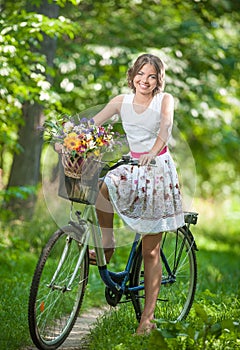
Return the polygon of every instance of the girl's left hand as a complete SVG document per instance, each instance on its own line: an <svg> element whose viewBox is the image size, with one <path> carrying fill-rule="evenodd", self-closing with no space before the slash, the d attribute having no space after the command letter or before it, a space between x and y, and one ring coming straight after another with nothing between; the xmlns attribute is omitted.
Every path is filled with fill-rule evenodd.
<svg viewBox="0 0 240 350"><path fill-rule="evenodd" d="M55 143L54 148L55 151L60 154L61 152L62 154L63 145L59 143Z"/></svg>
<svg viewBox="0 0 240 350"><path fill-rule="evenodd" d="M140 156L139 161L139 165L141 166L150 164L154 159L155 161L155 155L152 153L146 153L148 154L144 154Z"/></svg>

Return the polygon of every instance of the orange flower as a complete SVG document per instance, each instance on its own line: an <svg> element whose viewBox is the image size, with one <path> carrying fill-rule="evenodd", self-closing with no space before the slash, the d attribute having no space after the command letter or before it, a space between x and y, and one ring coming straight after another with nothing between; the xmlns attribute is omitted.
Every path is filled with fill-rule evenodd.
<svg viewBox="0 0 240 350"><path fill-rule="evenodd" d="M78 151L82 144L81 140L79 139L77 134L75 133L70 133L64 140L64 147L65 147L70 150L73 150Z"/></svg>

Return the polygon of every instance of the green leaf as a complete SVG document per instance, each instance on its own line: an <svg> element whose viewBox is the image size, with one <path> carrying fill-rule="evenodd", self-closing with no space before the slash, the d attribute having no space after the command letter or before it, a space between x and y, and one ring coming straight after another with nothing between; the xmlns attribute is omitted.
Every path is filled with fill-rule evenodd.
<svg viewBox="0 0 240 350"><path fill-rule="evenodd" d="M149 349L156 350L162 349L166 349L166 350L170 349L170 348L167 342L164 338L164 337L159 329L157 329L153 331L150 336L148 346L149 344Z"/></svg>
<svg viewBox="0 0 240 350"><path fill-rule="evenodd" d="M197 316L207 324L208 324L211 318L210 318L205 310L205 308L199 304L195 304L194 307L195 312Z"/></svg>
<svg viewBox="0 0 240 350"><path fill-rule="evenodd" d="M222 334L222 326L220 322L218 322L211 326L210 330L210 334L213 335L217 338Z"/></svg>

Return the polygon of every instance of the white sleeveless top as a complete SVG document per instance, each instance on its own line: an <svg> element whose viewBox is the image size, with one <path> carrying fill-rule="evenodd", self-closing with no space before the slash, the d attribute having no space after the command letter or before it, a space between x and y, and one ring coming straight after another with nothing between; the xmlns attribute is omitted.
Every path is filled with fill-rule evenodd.
<svg viewBox="0 0 240 350"><path fill-rule="evenodd" d="M120 113L121 118L123 127L126 134L129 145L131 151L136 152L146 152L150 151L155 142L157 136L159 132L161 116L161 108L163 93L157 93L153 98L149 106L143 113L139 113L135 112L133 104L134 94L128 94L124 95Z"/></svg>
<svg viewBox="0 0 240 350"><path fill-rule="evenodd" d="M104 180L107 185L111 201L116 211L131 230L144 234L151 234L173 230L184 225L184 218L182 210L182 203L178 178L173 160L169 152L166 152L156 158L156 163L154 167L148 166L133 167L132 165L124 164L108 172ZM133 105L134 94L130 94L124 95L120 113L123 127L126 133L129 145L131 151L140 153L150 151L159 133L169 133L171 128L169 120L164 123L164 118L160 126L161 118L161 111L162 99L165 93L159 93L153 97L149 107L142 113L139 114L135 112Z"/></svg>

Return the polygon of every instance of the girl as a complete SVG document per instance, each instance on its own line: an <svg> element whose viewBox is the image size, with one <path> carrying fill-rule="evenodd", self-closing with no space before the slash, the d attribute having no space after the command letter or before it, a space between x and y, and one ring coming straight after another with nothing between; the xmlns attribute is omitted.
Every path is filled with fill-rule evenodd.
<svg viewBox="0 0 240 350"><path fill-rule="evenodd" d="M141 334L147 332L154 328L154 311L161 283L162 271L159 251L163 232L174 230L184 225L184 218L177 174L173 161L169 153L167 145L172 129L174 109L174 101L172 95L163 92L165 72L163 62L156 56L149 54L144 54L138 57L132 68L128 69L128 83L133 93L116 96L93 118L96 125L101 125L116 114L120 115L122 123L128 142L132 158L138 158L140 166L123 165L108 173L101 188L96 204L98 218L103 234L103 244L107 261L108 263L114 251L113 220L113 214L114 208L129 227L143 235L142 244L142 250L144 265L145 304L141 319L136 333ZM95 251L90 251L90 259L93 264L96 260ZM157 165L153 167L149 165L154 158Z"/></svg>

